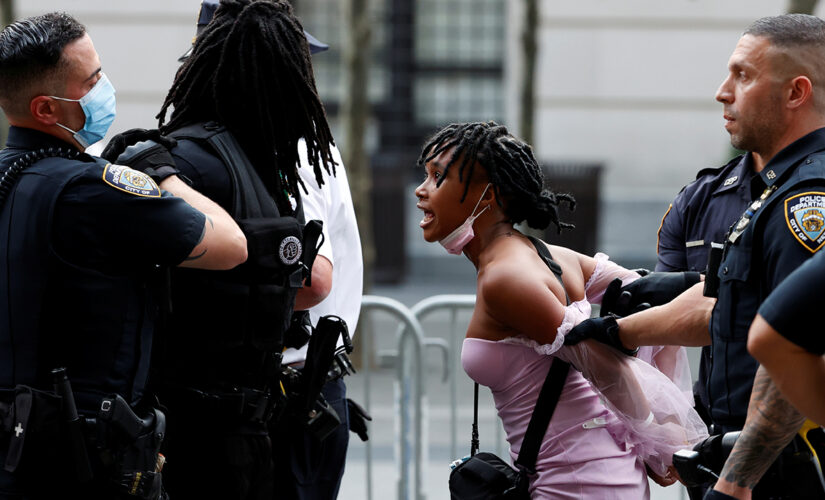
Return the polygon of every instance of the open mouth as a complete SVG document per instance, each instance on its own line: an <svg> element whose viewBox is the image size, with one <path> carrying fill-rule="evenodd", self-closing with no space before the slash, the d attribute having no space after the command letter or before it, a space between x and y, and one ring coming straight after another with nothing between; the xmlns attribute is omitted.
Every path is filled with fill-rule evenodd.
<svg viewBox="0 0 825 500"><path fill-rule="evenodd" d="M433 213L428 211L424 210L424 214L419 224L419 226L423 228L424 227L430 223L434 218L434 217Z"/></svg>

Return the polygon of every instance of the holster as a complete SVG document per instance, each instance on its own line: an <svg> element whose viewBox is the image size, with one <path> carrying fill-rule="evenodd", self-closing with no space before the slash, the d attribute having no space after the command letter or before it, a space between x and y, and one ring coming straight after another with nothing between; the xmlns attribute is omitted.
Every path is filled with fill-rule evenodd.
<svg viewBox="0 0 825 500"><path fill-rule="evenodd" d="M11 390L0 391L0 450L6 450L4 469L14 474L27 491L73 491L72 487L89 479L78 477L76 446L69 437L70 433L62 413L65 403L63 398L52 393L21 385ZM121 396L102 399L100 411L96 417L81 417L82 438L91 460L95 483L99 485L91 488L114 488L116 497L155 500L162 498L159 451L165 432L165 416L158 410L149 410L147 417L141 419Z"/></svg>

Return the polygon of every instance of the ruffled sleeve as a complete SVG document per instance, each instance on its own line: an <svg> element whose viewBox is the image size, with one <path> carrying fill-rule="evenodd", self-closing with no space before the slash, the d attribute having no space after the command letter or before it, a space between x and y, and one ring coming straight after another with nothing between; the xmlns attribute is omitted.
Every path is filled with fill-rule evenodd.
<svg viewBox="0 0 825 500"><path fill-rule="evenodd" d="M690 448L708 436L706 426L693 408L693 401L663 373L641 359L626 356L611 348L595 341L589 340L574 346L566 346L556 352L556 356L570 363L578 369L602 398L605 404L618 418L618 424L607 427L616 441L632 448L656 474L664 475L671 464L673 453L679 450Z"/></svg>
<svg viewBox="0 0 825 500"><path fill-rule="evenodd" d="M621 278L624 286L640 276L610 261L607 255L599 253L595 257L597 264L585 287L586 299L566 305L564 318L552 343L542 345L526 337L512 337L501 342L525 344L541 354L553 355L570 363L580 372L602 398L606 407L616 415L617 420L608 425L608 430L617 442L633 449L638 456L657 474L664 475L671 464L673 452L690 448L708 436L706 426L693 408L693 400L690 388L691 379L685 348L676 346L662 346L641 348L638 357L629 357L601 343L591 340L584 341L575 346L563 346L564 336L576 325L591 316L591 303L600 303L606 287L615 278Z"/></svg>
<svg viewBox="0 0 825 500"><path fill-rule="evenodd" d="M641 276L633 271L628 270L609 260L609 256L603 253L598 253L593 257L596 261L596 266L585 286L585 294L588 301L592 304L600 304L605 290L611 281L617 278L621 278L623 287Z"/></svg>

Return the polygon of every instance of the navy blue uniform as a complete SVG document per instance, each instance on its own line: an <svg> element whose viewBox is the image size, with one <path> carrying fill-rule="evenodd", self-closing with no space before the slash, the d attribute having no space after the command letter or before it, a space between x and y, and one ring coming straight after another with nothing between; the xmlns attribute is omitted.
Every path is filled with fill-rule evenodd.
<svg viewBox="0 0 825 500"><path fill-rule="evenodd" d="M142 397L147 378L155 316L151 285L156 266L175 266L186 258L202 237L206 217L182 200L160 190L147 175L81 153L74 160L58 157L42 159L21 172L0 210L0 318L0 389L11 389L20 384L51 392L51 369L66 366L81 414L96 415L102 397L117 394L136 405ZM70 151L73 147L45 133L11 126L6 148L0 151L0 170L5 170L25 154L52 147ZM14 490L15 477L0 469L0 493ZM5 457L8 441L0 441L0 457Z"/></svg>
<svg viewBox="0 0 825 500"><path fill-rule="evenodd" d="M656 271L690 271L705 272L711 242L722 243L729 228L742 214L751 201L750 181L754 175L749 154L735 158L723 167L701 170L694 181L683 188L671 204L663 218L658 234ZM709 403L706 386L706 380L710 363L710 346L702 347L698 378L694 386L694 394L700 414L706 419Z"/></svg>
<svg viewBox="0 0 825 500"><path fill-rule="evenodd" d="M748 331L760 305L785 277L801 265L825 244L825 172L825 129L819 129L794 142L777 154L751 182L751 193L754 199L763 198L762 206L752 205L734 226L731 235L727 238L723 257L718 274L720 280L718 300L711 317L712 360L708 380L711 418L717 432L740 430L744 425L754 378L758 364L746 350Z"/></svg>
<svg viewBox="0 0 825 500"><path fill-rule="evenodd" d="M768 297L759 308L759 314L782 336L817 356L825 354L825 335L818 319L818 313L825 310L825 294L821 288L825 280L825 252L819 252L787 277Z"/></svg>

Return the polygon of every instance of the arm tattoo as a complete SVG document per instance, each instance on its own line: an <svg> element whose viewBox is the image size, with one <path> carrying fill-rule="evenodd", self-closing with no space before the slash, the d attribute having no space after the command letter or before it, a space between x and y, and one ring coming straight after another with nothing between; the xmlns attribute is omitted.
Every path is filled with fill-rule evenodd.
<svg viewBox="0 0 825 500"><path fill-rule="evenodd" d="M196 260L204 256L207 252L207 247L202 252L196 255L191 255L185 258L184 261L189 261ZM206 225L204 225L202 232L198 240L193 249L202 243L205 237L206 229ZM214 229L214 224L211 218L206 214L206 219Z"/></svg>
<svg viewBox="0 0 825 500"><path fill-rule="evenodd" d="M754 488L767 470L798 431L805 419L781 394L765 370L760 366L757 371L749 404L745 426L724 466L720 476L741 487Z"/></svg>

